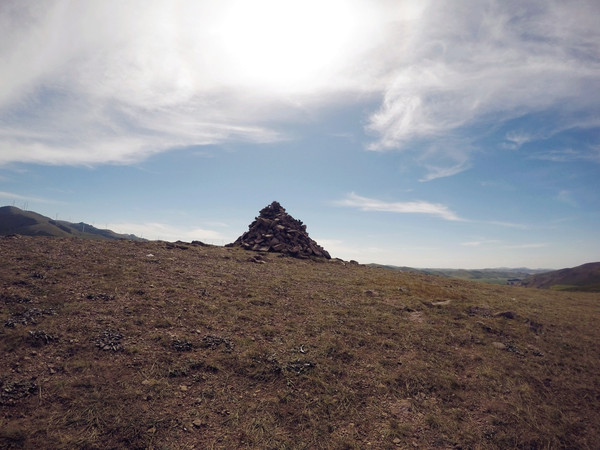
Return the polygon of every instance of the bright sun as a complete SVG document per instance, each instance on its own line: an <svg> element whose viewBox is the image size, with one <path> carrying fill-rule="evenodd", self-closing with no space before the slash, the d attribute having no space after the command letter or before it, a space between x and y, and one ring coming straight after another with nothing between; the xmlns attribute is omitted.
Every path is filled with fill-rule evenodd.
<svg viewBox="0 0 600 450"><path fill-rule="evenodd" d="M222 21L216 28L222 58L231 76L243 84L275 90L293 91L306 89L319 83L319 78L328 74L343 62L352 50L351 43L360 19L360 10L356 2L339 0L293 0L243 0L235 2L226 10Z"/></svg>

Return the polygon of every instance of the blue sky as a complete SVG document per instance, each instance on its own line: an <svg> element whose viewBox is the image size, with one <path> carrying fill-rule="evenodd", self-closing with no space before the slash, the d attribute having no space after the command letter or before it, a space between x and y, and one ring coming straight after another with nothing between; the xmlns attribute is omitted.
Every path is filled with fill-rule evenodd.
<svg viewBox="0 0 600 450"><path fill-rule="evenodd" d="M230 243L243 233L262 207L277 199L292 215L307 224L309 234L335 257L394 265L465 268L503 267L562 268L600 260L600 4L595 1L474 1L328 0L118 1L109 0L25 2L7 0L0 7L0 80L0 204L20 206L53 217L158 239Z"/></svg>

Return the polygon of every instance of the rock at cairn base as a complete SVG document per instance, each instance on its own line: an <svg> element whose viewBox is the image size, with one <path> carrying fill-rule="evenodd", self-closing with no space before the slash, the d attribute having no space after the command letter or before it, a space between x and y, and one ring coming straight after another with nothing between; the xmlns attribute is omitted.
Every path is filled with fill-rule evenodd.
<svg viewBox="0 0 600 450"><path fill-rule="evenodd" d="M308 236L305 225L300 221L291 217L278 202L274 202L261 210L259 216L249 225L249 230L228 246L239 246L249 250L267 252L276 252L299 258L320 257L330 259L330 254Z"/></svg>

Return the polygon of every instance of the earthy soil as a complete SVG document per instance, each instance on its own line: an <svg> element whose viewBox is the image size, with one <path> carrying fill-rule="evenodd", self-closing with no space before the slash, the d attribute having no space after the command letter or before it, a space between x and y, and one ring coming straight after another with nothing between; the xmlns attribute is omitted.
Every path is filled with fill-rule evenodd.
<svg viewBox="0 0 600 450"><path fill-rule="evenodd" d="M365 448L436 448L493 449L600 448L600 294L561 292L484 284L364 266L333 259L298 259L277 254L181 243L110 241L15 236L0 238L0 448L135 448L164 449L197 448L326 449Z"/></svg>

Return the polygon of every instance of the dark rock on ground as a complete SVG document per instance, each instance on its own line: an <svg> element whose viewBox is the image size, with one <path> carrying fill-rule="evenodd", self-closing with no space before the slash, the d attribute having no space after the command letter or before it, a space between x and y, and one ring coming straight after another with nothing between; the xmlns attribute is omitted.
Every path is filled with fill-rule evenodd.
<svg viewBox="0 0 600 450"><path fill-rule="evenodd" d="M120 340L124 337L121 333L111 330L105 330L99 337L95 342L96 346L102 350L107 351L119 351L123 349Z"/></svg>
<svg viewBox="0 0 600 450"><path fill-rule="evenodd" d="M204 348L208 348L213 350L217 348L222 344L225 348L225 352L231 352L233 348L234 344L230 339L223 337L207 335L202 338L202 342L201 346Z"/></svg>
<svg viewBox="0 0 600 450"><path fill-rule="evenodd" d="M53 341L57 340L57 337L49 334L42 330L34 330L28 332L29 334L28 339L31 345L38 347L49 343Z"/></svg>
<svg viewBox="0 0 600 450"><path fill-rule="evenodd" d="M172 345L177 351L184 352L191 351L193 348L193 344L187 341L185 341L176 339L172 341Z"/></svg>
<svg viewBox="0 0 600 450"><path fill-rule="evenodd" d="M11 381L3 379L0 379L0 405L14 406L18 400L38 392L38 386L32 381L27 380Z"/></svg>

